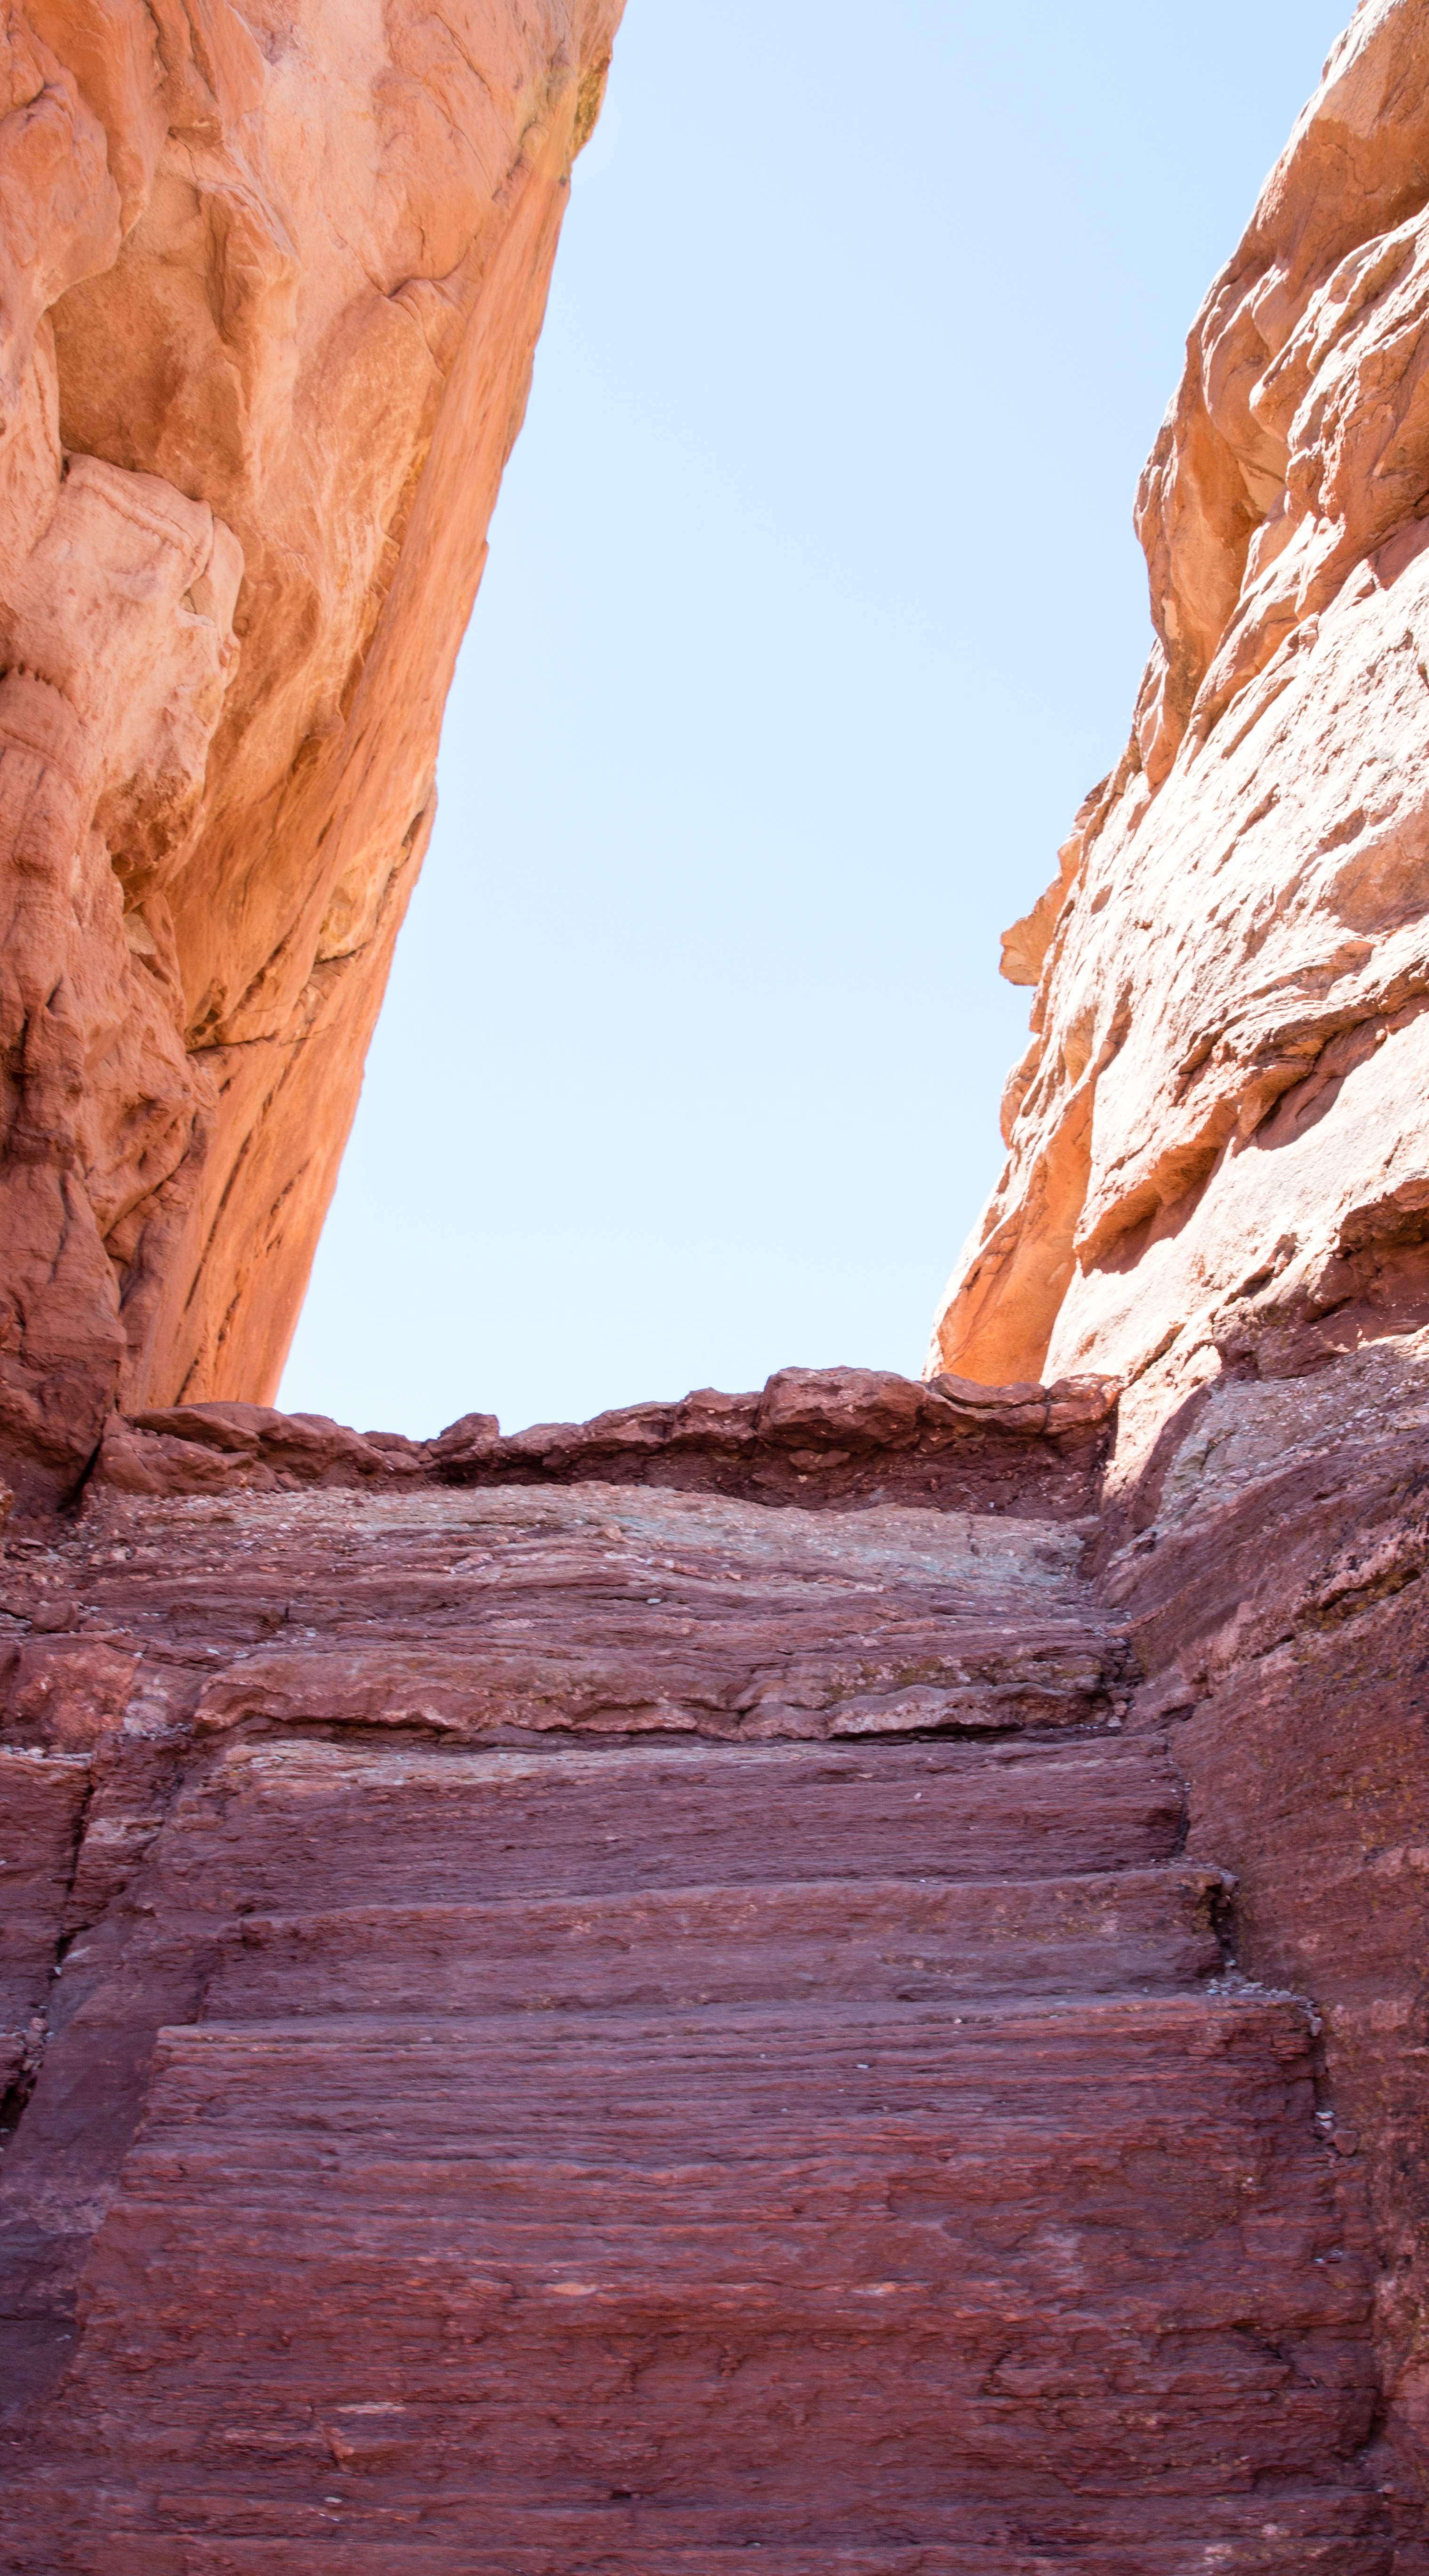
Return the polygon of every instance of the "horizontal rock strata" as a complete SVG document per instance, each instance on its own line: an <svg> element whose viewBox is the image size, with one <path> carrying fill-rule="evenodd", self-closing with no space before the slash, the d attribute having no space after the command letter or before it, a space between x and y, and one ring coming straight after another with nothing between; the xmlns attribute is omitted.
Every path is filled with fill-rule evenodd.
<svg viewBox="0 0 1429 2576"><path fill-rule="evenodd" d="M1167 1391L1208 1345L1249 1366L1298 1367L1429 1320L1429 1140L1424 1113L1429 1017L1429 404L1425 328L1429 312L1429 11L1422 0L1369 0L1341 39L1235 254L1211 287L1190 336L1185 374L1144 476L1137 507L1157 634L1125 758L1082 807L1047 896L1006 938L1006 972L1036 989L1031 1041L1003 1099L1009 1166L959 1263L935 1337L935 1364L991 1380L1093 1367Z"/></svg>
<svg viewBox="0 0 1429 2576"><path fill-rule="evenodd" d="M1241 1891L1188 1799L1175 1690L1168 1705L1143 1568L1173 1558L1109 1521L827 1495L771 1508L742 1494L567 1476L453 1484L450 1456L488 1438L468 1423L440 1459L334 1488L313 1478L144 1495L95 1479L77 1523L8 1540L4 1569L10 1664L0 1772L34 1856L11 1970L15 2043L0 2209L10 2415L3 2565L20 2575L314 2567L461 2576L709 2576L757 2554L787 2576L1068 2569L1397 2576L1395 2505L1373 2448L1381 2388L1373 2157L1353 2141L1322 2019L1296 1976L1257 1977ZM1318 1600L1341 1537L1327 1526L1292 1550L1294 1584ZM1216 1574L1186 1562L1207 1638ZM1047 1416L1025 1388L1004 1409Z"/></svg>
<svg viewBox="0 0 1429 2576"><path fill-rule="evenodd" d="M1363 6L1203 315L1141 498L1159 636L1126 761L1085 808L1049 893L1006 943L1013 980L1038 983L1032 1048L1007 1089L1008 1173L958 1275L926 1385L874 1370L809 1371L510 1435L475 1413L427 1443L267 1408L424 836L439 708L524 389L571 161L596 113L618 6L478 0L436 19L27 3L7 21L6 203L32 209L0 354L0 1449L15 1503L0 1544L0 2567L17 2576L719 2576L754 2559L775 2576L1429 2576L1429 1762L1429 1189L1423 1139L1424 402L1421 334L1429 0Z"/></svg>
<svg viewBox="0 0 1429 2576"><path fill-rule="evenodd" d="M896 1500L942 1507L1072 1519L1094 1508L1111 1446L1117 1387L1104 1377L992 1388L942 1375L926 1386L888 1371L789 1369L776 1372L761 1392L731 1395L707 1388L674 1403L639 1405L609 1412L584 1425L542 1424L503 1439L495 1416L467 1415L431 1442L349 1431L329 1419L225 1402L171 1408L111 1420L92 1470L100 1484L121 1492L149 1495L295 1489L304 1484L371 1489L426 1481L471 1488L596 1480L661 1486L820 1509Z"/></svg>

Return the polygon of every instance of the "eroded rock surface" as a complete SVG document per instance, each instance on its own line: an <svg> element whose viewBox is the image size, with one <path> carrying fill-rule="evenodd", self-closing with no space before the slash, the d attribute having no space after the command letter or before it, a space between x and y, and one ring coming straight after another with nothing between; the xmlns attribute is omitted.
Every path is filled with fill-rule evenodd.
<svg viewBox="0 0 1429 2576"><path fill-rule="evenodd" d="M429 1444L272 1411L270 1393L429 810L434 726L525 379L570 159L595 111L615 6L370 13L32 0L6 20L11 113L0 121L0 832L4 920L0 1438L23 1502L0 1544L0 2355L5 2403L0 2561L15 2576L714 2576L757 2559L779 2576L1429 2576L1429 1758L1429 1160L1422 1139L1425 708L1420 211L1429 189L1429 0L1362 8L1207 313L1142 499L1161 634L1126 764L1093 801L1007 962L1039 987L1034 1050L1009 1087L1010 1171L944 1320L932 1378L824 1370L512 1435L475 1413Z"/></svg>
<svg viewBox="0 0 1429 2576"><path fill-rule="evenodd" d="M1048 1398L1024 1386L1003 1406L1030 1510L852 1498L813 1471L800 1505L697 1485L558 1474L455 1484L449 1456L363 1475L341 1444L266 1416L243 1484L165 1495L94 1480L77 1524L8 1542L1 1609L8 1661L0 1778L33 1859L9 1967L15 2066L0 2206L9 2413L1 2563L23 2576L328 2567L357 2576L713 2576L758 2558L784 2576L1147 2576L1391 2576L1421 2564L1378 2439L1383 2371L1374 2157L1357 2143L1332 2051L1368 2067L1343 1968L1327 2030L1286 1960L1262 1977L1217 1836L1242 1824L1188 1802L1176 1693L1151 1680L1159 1599L1135 1551L1098 1587L1095 1511L1068 1516L1046 1472ZM885 1478L909 1457L905 1381L785 1372L769 1408L806 1442L879 1395ZM1184 1560L1206 1667L1238 1686L1211 1554ZM1333 1513L1293 1557L1307 1603L1340 1580Z"/></svg>
<svg viewBox="0 0 1429 2576"><path fill-rule="evenodd" d="M41 1503L74 1488L118 1396L131 1405L273 1393L348 1127L394 940L431 826L437 729L502 467L519 426L572 159L596 117L620 0L462 0L436 15L400 0L370 11L264 0L22 0L0 28L0 1470Z"/></svg>
<svg viewBox="0 0 1429 2576"><path fill-rule="evenodd" d="M621 1407L585 1424L540 1424L504 1438L494 1415L466 1415L429 1443L381 1433L358 1434L324 1417L286 1415L274 1409L226 1402L163 1409L110 1421L92 1471L97 1484L123 1493L170 1495L429 1481L467 1487L602 1480L837 1508L889 1501L1074 1519L1094 1508L1112 1441L1117 1384L1101 1377L993 1389L943 1376L926 1385L884 1370L776 1371L763 1390L740 1395L700 1389L678 1402Z"/></svg>
<svg viewBox="0 0 1429 2576"><path fill-rule="evenodd" d="M961 1260L935 1338L937 1365L992 1380L1095 1367L1130 1379L1207 1338L1230 1348L1293 1331L1307 1358L1429 1317L1429 518L1429 13L1419 0L1367 0L1338 46L1234 258L1212 287L1190 338L1186 373L1143 479L1137 508L1157 635L1125 759L1082 808L1049 895L1006 937L1006 971L1036 988L1031 1045L1006 1087L1007 1172Z"/></svg>
<svg viewBox="0 0 1429 2576"><path fill-rule="evenodd" d="M1335 52L1235 256L1209 293L1137 504L1158 633L1125 759L1082 808L1049 893L1005 938L1005 972L1036 989L1030 1046L1003 1099L1008 1168L954 1275L929 1364L992 1381L1063 1369L1111 1372L1123 1389L1095 1545L1101 1595L1140 1665L1135 1722L1164 1724L1189 1788L1190 1846L1235 1873L1241 1969L1314 1998L1341 2141L1365 2167L1376 2233L1382 2416L1377 2455L1400 2568L1423 2568L1429 2445L1429 2075L1429 1637L1424 1588L1429 1399L1429 12L1421 0L1365 0Z"/></svg>

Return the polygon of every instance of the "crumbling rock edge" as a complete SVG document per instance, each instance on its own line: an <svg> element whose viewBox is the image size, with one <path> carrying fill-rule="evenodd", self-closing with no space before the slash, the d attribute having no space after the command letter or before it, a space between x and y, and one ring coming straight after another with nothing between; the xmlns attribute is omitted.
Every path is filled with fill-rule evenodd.
<svg viewBox="0 0 1429 2576"><path fill-rule="evenodd" d="M360 1434L325 1418L222 1400L111 1419L92 1469L91 1488L153 1497L324 1487L391 1491L431 1483L460 1487L591 1481L656 1485L815 1508L854 1508L872 1499L1066 1518L1092 1511L1114 1435L1117 1382L1094 1376L993 1388L943 1375L927 1383L876 1370L785 1368L754 1394L696 1390L681 1401L618 1408L583 1424L541 1424L504 1438L494 1415L467 1414L430 1442L384 1433Z"/></svg>

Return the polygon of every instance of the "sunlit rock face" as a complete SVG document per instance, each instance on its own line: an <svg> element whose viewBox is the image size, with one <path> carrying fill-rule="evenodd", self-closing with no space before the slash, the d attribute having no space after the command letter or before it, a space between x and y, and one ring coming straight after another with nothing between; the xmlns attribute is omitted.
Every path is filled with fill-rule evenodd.
<svg viewBox="0 0 1429 2576"><path fill-rule="evenodd" d="M1232 261L1210 290L1137 501L1157 635L1125 757L1079 813L1048 894L1005 938L1004 972L1036 990L1030 1044L1003 1097L1007 1169L953 1276L928 1366L985 1383L1099 1371L1123 1388L1095 1543L1104 1602L1123 1620L1142 1675L1140 1709L1169 1714L1192 1814L1191 1838L1237 1878L1239 1971L1312 2000L1340 2142L1364 2162L1379 2253L1380 2436L1371 2471L1395 2519L1394 2571L1424 2568L1429 2437L1429 2003L1422 1966L1429 1934L1429 1449L1429 7L1421 0L1369 0L1340 41Z"/></svg>
<svg viewBox="0 0 1429 2576"><path fill-rule="evenodd" d="M486 521L522 413L572 161L596 117L620 0L459 0L435 15L407 0L334 7L321 0L25 0L0 34L0 891L0 1463L24 1499L62 1496L81 1474L114 1405L272 1394L344 1142L393 944L430 829L439 716L482 566Z"/></svg>
<svg viewBox="0 0 1429 2576"><path fill-rule="evenodd" d="M1124 760L1082 808L1049 895L1008 935L1005 972L1036 987L1031 1043L1004 1096L1007 1170L959 1265L936 1331L936 1365L988 1381L1078 1370L1176 1371L1193 1350L1266 1351L1282 1367L1429 1319L1429 637L1429 14L1417 0L1371 0L1343 36L1235 255L1212 287L1190 337L1186 372L1143 478L1137 508L1157 635Z"/></svg>

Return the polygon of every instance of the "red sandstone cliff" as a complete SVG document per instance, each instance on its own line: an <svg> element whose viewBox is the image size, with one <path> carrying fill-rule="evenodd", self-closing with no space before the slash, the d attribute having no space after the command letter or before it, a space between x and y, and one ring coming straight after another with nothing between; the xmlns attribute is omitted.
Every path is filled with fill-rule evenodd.
<svg viewBox="0 0 1429 2576"><path fill-rule="evenodd" d="M0 199L0 1469L40 1496L72 1488L113 1405L273 1391L348 1128L397 929L431 828L437 729L501 471L520 422L572 160L596 117L620 0L468 0L436 14L398 0L363 10L198 0L27 0L5 16Z"/></svg>
<svg viewBox="0 0 1429 2576"><path fill-rule="evenodd" d="M225 1398L261 1392L299 1286L425 819L438 703L522 387L569 156L593 110L614 11L301 17L65 0L8 20L14 70L3 179L9 376L0 783L6 805L3 1438L34 1503L0 1542L0 2566L34 2576L733 2576L1195 2576L1429 2576L1429 1151L1422 1128L1429 419L1420 412L1418 208L1429 195L1429 0L1362 8L1206 315L1142 498L1161 634L1127 762L1082 816L1055 889L1009 939L1009 970L1039 984L1034 1050L1009 1087L1010 1170L948 1308L931 1380L811 1370L508 1437L478 1413L423 1444Z"/></svg>
<svg viewBox="0 0 1429 2576"><path fill-rule="evenodd" d="M1381 2439L1382 2400L1404 2325L1371 2198L1387 2149L1416 2183L1414 2136L1340 2077L1342 2026L1252 1955L1263 1928L1215 1850L1240 1824L1285 1706L1221 1707L1221 1811L1206 1815L1182 1764L1189 1686L1139 1682L1168 1599L1110 1608L1087 1543L1113 1421L1106 1385L980 1392L865 1372L783 1372L758 1396L695 1396L504 1441L478 1416L427 1450L233 1405L170 1411L118 1436L77 1520L8 1545L0 1578L0 1819L21 1862L0 1951L0 2030L12 2082L0 2128L0 2567L42 2576L737 2576L1323 2576L1422 2576L1414 2448ZM1282 1565L1322 1605L1353 1589L1335 1557L1364 1497L1280 1518ZM1219 1529L1193 1517L1165 1557L1178 1642L1215 1639ZM1346 1934L1316 1810L1358 1784L1314 1779L1312 1733L1276 1777L1311 1795L1293 1870L1315 1872L1338 1952ZM1415 1980L1399 1863L1380 1875L1376 2000L1396 2006Z"/></svg>
<svg viewBox="0 0 1429 2576"><path fill-rule="evenodd" d="M1089 1366L1160 1384L1215 1348L1348 1349L1365 1336L1429 1319L1429 1126L1429 263L1429 12L1416 0L1366 0L1333 55L1233 259L1212 286L1190 336L1186 372L1143 478L1137 506L1157 636L1122 763L1085 801L1048 894L1005 938L1004 973L1036 988L1030 1046L1006 1085L1007 1171L961 1259L935 1332L937 1364L990 1380Z"/></svg>

